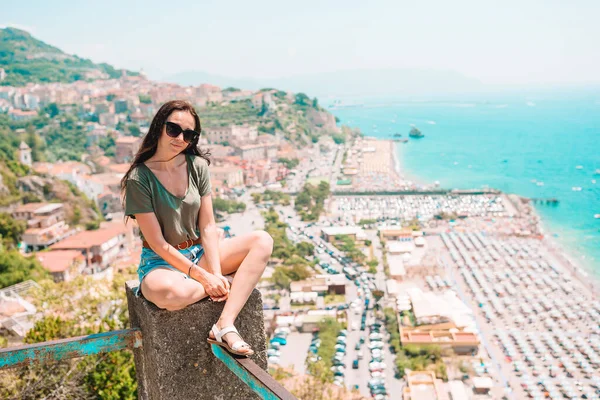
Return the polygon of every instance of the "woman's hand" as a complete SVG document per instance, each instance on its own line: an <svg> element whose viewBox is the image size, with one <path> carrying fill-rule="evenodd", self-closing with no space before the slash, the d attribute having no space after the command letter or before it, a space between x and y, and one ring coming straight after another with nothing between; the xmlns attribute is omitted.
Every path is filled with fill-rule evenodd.
<svg viewBox="0 0 600 400"><path fill-rule="evenodd" d="M229 292L229 284L225 277L216 275L206 272L197 279L202 285L207 293L213 301L224 301L227 299Z"/></svg>

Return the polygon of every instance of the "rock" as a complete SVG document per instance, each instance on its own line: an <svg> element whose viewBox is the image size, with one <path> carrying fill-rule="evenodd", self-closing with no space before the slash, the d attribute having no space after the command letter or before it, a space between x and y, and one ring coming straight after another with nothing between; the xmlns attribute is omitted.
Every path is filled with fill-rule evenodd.
<svg viewBox="0 0 600 400"><path fill-rule="evenodd" d="M206 340L210 329L217 320L223 308L224 303L212 303L205 299L178 311L169 311L160 309L142 297L136 297L132 290L139 285L137 281L130 281L125 284L131 327L141 328L143 338L143 347L134 351L139 398L151 400L166 399L172 400L207 399L227 400L232 399L259 399L257 395L219 360L212 353ZM251 345L256 354L251 358L262 368L267 370L266 344L261 295L255 288L235 323L243 338Z"/></svg>
<svg viewBox="0 0 600 400"><path fill-rule="evenodd" d="M17 179L17 187L20 191L25 192L32 193L38 197L45 198L44 187L48 187L52 180L34 175L30 175L23 177Z"/></svg>
<svg viewBox="0 0 600 400"><path fill-rule="evenodd" d="M329 132L333 132L337 133L341 130L337 127L334 115L326 111L318 111L313 108L308 108L306 114L308 119L312 124L325 130Z"/></svg>

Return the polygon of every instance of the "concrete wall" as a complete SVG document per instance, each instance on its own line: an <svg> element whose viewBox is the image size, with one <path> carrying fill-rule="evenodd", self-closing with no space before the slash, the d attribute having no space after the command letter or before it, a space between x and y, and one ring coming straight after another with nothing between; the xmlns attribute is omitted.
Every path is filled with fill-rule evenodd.
<svg viewBox="0 0 600 400"><path fill-rule="evenodd" d="M151 400L166 399L170 400L209 399L221 400L238 399L258 399L256 395L220 361L214 357L206 340L210 329L217 320L223 308L224 303L213 303L204 299L179 311L169 311L160 309L142 297L137 298L132 290L139 285L137 281L130 281L125 284L130 317L130 325L141 329L143 337L143 348L134 350L139 398ZM256 352L252 358L262 369L267 370L266 344L261 295L255 288L235 324L243 337Z"/></svg>

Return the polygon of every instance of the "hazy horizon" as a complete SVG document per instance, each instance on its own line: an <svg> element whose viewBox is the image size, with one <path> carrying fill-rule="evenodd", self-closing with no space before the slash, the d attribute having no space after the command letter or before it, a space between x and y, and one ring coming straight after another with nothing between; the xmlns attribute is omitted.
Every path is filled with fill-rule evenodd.
<svg viewBox="0 0 600 400"><path fill-rule="evenodd" d="M600 52L596 51L600 28L595 16L600 14L600 3L589 1L570 3L537 0L526 2L508 1L483 3L473 0L448 3L440 1L415 3L386 1L368 5L358 1L306 2L299 4L283 4L275 1L222 3L211 1L198 4L189 0L182 0L171 8L158 1L120 3L115 0L108 0L100 4L87 4L69 0L56 3L34 0L26 3L13 4L3 9L0 26L13 26L27 30L36 37L65 51L98 62L107 62L119 68L144 69L151 78L158 79L192 71L227 77L263 80L342 72L349 70L388 70L392 69L448 72L485 85L584 85L600 83Z"/></svg>

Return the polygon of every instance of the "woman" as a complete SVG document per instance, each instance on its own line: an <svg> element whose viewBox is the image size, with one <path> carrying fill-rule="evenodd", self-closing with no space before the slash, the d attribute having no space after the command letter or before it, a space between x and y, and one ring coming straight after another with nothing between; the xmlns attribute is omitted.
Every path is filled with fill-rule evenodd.
<svg viewBox="0 0 600 400"><path fill-rule="evenodd" d="M213 214L208 153L200 151L198 144L201 127L198 115L188 102L175 100L164 104L156 114L137 154L121 182L126 217L136 218L144 244L138 272L140 284L136 296L141 294L160 308L173 311L181 309L208 296L213 301L226 302L219 320L213 325L208 341L222 346L234 354L248 356L255 353L242 338L234 326L234 321L263 273L274 243L268 233L259 231L220 241ZM227 276L236 273L234 278Z"/></svg>

